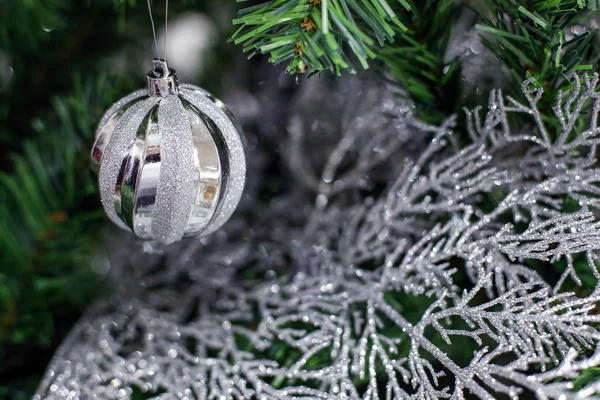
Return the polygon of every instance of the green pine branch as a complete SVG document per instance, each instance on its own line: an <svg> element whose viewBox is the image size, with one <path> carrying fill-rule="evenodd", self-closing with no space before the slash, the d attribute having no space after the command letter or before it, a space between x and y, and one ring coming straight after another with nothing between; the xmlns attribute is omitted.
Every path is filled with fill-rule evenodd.
<svg viewBox="0 0 600 400"><path fill-rule="evenodd" d="M461 84L461 66L457 59L447 60L446 55L455 16L460 10L455 0L409 0L410 11L399 15L400 20L408 29L396 31L394 42L376 50L377 66L405 90L415 105L418 117L429 122L439 122L447 116L460 110Z"/></svg>
<svg viewBox="0 0 600 400"><path fill-rule="evenodd" d="M387 43L393 42L397 30L404 30L408 28L400 21L396 9L410 10L410 4L405 0L325 0L273 0L241 10L234 24L241 25L232 37L233 43L243 45L244 52L249 52L251 56L257 54L270 54L270 61L275 64L287 62L287 71L291 73L315 73L327 70L339 75L344 69L355 73L352 55L364 69L368 68L370 61L376 57L375 50Z"/></svg>
<svg viewBox="0 0 600 400"><path fill-rule="evenodd" d="M102 77L92 80L75 79L72 94L54 98L52 113L33 120L34 136L23 145L24 153L14 156L11 171L0 173L0 256L0 329L0 375L5 375L29 362L28 354L52 350L62 339L69 328L99 289L98 278L91 267L91 256L98 252L98 240L105 218L98 199L95 179L89 169L89 151L97 121L107 107L118 95L112 82Z"/></svg>
<svg viewBox="0 0 600 400"><path fill-rule="evenodd" d="M384 70L406 90L419 110L425 110L421 117L426 120L439 120L441 114L447 115L459 109L456 100L460 85L460 65L455 61L448 62L444 59L456 8L454 0L274 0L241 10L234 24L241 25L231 39L252 56L259 54L270 54L269 60L274 64L287 63L286 72L311 74L328 71L338 75L345 70L355 74L355 63L365 69L375 66Z"/></svg>
<svg viewBox="0 0 600 400"><path fill-rule="evenodd" d="M10 54L18 54L20 49L31 49L38 50L43 44L49 40L48 31L56 28L64 23L60 17L61 13L65 11L69 6L70 1L64 0L56 0L38 1L25 0L21 1L4 1L0 2L0 17L3 21L0 25L0 49Z"/></svg>
<svg viewBox="0 0 600 400"><path fill-rule="evenodd" d="M286 63L286 72L311 74L327 71L339 74L343 71L356 72L355 63L365 69L374 66L380 68L405 89L413 101L421 119L435 122L444 116L458 111L462 107L461 66L458 60L446 60L446 53L456 16L463 4L454 0L272 0L242 10L233 22L240 26L231 39L252 56L259 54L269 54L269 61L275 64ZM553 104L559 90L567 88L570 83L569 77L573 72L595 70L600 56L595 46L596 30L590 29L579 31L570 29L596 14L598 0L482 0L476 3L480 16L477 27L484 35L484 42L499 58L515 78L514 93L520 92L520 85L525 79L534 78L538 85L546 87L549 93L543 100Z"/></svg>
<svg viewBox="0 0 600 400"><path fill-rule="evenodd" d="M597 31L592 28L584 28L585 22L595 15L598 4L595 0L530 0L517 2L513 0L485 0L485 7L480 8L481 22L476 26L484 35L484 43L502 62L509 70L515 81L513 94L519 95L521 82L532 77L536 85L545 89L544 101L548 110L553 106L559 91L567 88L571 83L571 77L574 72L597 71L600 54L597 45Z"/></svg>

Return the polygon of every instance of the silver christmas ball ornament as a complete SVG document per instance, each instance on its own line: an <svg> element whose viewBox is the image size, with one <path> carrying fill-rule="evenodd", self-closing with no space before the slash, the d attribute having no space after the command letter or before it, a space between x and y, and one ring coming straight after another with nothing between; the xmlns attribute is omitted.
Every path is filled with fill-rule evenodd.
<svg viewBox="0 0 600 400"><path fill-rule="evenodd" d="M244 187L246 168L244 152L240 135L241 131L233 115L224 104L202 89L192 85L180 85L174 70L169 68L165 59L153 59L154 68L148 75L148 88L137 91L117 102L104 115L96 131L96 139L91 155L93 168L98 174L102 204L109 218L120 227L132 231L142 239L155 240L166 244L174 242L185 236L206 235L218 230L231 216L240 200Z"/></svg>

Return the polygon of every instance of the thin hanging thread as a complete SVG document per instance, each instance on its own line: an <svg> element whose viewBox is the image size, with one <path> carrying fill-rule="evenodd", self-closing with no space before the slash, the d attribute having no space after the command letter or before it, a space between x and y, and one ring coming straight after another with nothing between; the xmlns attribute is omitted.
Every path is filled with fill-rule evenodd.
<svg viewBox="0 0 600 400"><path fill-rule="evenodd" d="M156 30L152 12L151 0L147 0L148 9L151 23L156 51L158 57L160 58L160 53L156 34ZM163 54L163 58L166 59L167 55L168 31L168 14L169 2L170 1L166 0L165 13L165 34Z"/></svg>
<svg viewBox="0 0 600 400"><path fill-rule="evenodd" d="M167 52L168 36L168 14L169 4L169 0L166 0L165 13L165 30L164 49L164 57L166 60L167 56Z"/></svg>

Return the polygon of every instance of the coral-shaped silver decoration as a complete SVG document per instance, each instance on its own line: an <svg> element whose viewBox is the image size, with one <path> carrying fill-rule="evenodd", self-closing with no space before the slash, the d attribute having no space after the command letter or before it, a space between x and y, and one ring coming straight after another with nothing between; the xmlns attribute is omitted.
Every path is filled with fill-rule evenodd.
<svg viewBox="0 0 600 400"><path fill-rule="evenodd" d="M230 218L240 200L244 187L246 168L239 127L233 115L224 104L202 89L192 85L180 86L174 70L169 68L165 59L154 59L154 68L148 75L148 88L135 92L119 101L106 112L97 128L96 139L92 152L92 166L98 172L102 203L109 218L120 227L133 231L139 238L170 244L185 236L206 235L214 232Z"/></svg>
<svg viewBox="0 0 600 400"><path fill-rule="evenodd" d="M259 212L250 226L240 220L233 230L205 241L177 246L161 255L133 255L126 243L113 257L112 272L119 282L110 301L100 300L79 323L53 359L35 399L127 399L140 392L153 399L428 399L503 398L580 399L600 394L600 380L578 388L577 376L587 369L600 366L600 317L595 308L600 299L596 251L600 246L600 176L596 156L600 135L598 78L595 74L561 95L554 111L562 131L550 131L537 107L543 92L529 81L523 85L526 104L493 91L485 115L478 109L466 112L471 144L459 150L453 143L454 118L437 127L421 123L386 90L363 89L347 100L338 144L301 150L311 140L309 127L321 126L299 113L293 116L285 158L303 175L288 194ZM430 140L420 151L404 151L402 135ZM382 193L372 184L393 169L397 176ZM508 118L518 112L531 117L531 123L512 129ZM378 120L377 133L359 121ZM323 173L308 171L318 159ZM581 287L583 275L597 286ZM264 276L259 284L242 276ZM313 206L307 208L304 201L312 192ZM319 134L335 135L334 127ZM347 105L362 104L359 111Z"/></svg>

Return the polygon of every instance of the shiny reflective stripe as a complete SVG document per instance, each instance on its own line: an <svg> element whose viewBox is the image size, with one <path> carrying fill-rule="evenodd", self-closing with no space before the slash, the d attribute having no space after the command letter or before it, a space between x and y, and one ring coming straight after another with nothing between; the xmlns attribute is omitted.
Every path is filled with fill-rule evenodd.
<svg viewBox="0 0 600 400"><path fill-rule="evenodd" d="M115 200L115 209L123 221L132 229L134 229L134 215L138 186L145 148L146 146L145 142L147 134L151 124L150 122L152 113L157 109L156 105L148 114L140 126L127 157L120 190L120 195ZM119 188L119 179L117 182L117 191Z"/></svg>
<svg viewBox="0 0 600 400"><path fill-rule="evenodd" d="M221 193L222 177L221 163L217 145L214 139L215 136L221 136L214 124L213 124L187 101L183 99L183 104L188 114L193 137L194 153L195 164L199 175L199 183L195 202L192 209L185 232L186 235L195 235L200 233L210 222L216 210Z"/></svg>
<svg viewBox="0 0 600 400"><path fill-rule="evenodd" d="M246 167L244 151L240 135L241 131L232 114L221 102L212 97L207 97L207 92L192 85L182 85L181 96L192 104L203 115L217 127L216 132L220 133L217 137L213 136L219 150L222 172L222 180L221 193L216 212L208 226L202 235L207 235L217 230L231 217L241 198L245 182Z"/></svg>
<svg viewBox="0 0 600 400"><path fill-rule="evenodd" d="M161 165L160 146L160 135L158 125L158 118L156 107L151 113L151 119L149 122L149 128L147 132L144 153L142 159L142 165L137 187L137 195L135 201L135 205L133 227L135 233L142 239L152 239L152 214L156 201L156 195Z"/></svg>
<svg viewBox="0 0 600 400"><path fill-rule="evenodd" d="M158 100L153 98L149 98L136 103L127 109L117 124L105 150L99 172L99 180L102 204L109 218L116 224L124 229L128 229L126 224L121 221L115 209L115 197L117 193L120 200L120 191L115 194L119 172L123 172L122 167L123 161L135 138L139 127L148 113Z"/></svg>

